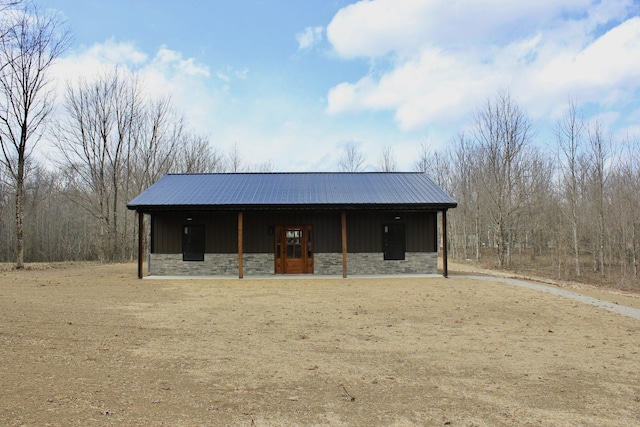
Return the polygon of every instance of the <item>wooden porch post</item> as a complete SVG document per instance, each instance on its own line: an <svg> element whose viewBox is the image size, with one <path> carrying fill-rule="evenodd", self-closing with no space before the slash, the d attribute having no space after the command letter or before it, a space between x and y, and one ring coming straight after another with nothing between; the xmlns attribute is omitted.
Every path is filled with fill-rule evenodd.
<svg viewBox="0 0 640 427"><path fill-rule="evenodd" d="M143 268L144 246L144 212L140 210L137 211L138 217L138 278L141 279L143 278Z"/></svg>
<svg viewBox="0 0 640 427"><path fill-rule="evenodd" d="M446 279L448 276L448 266L447 243L447 231L446 210L442 210L442 228L443 250L443 275Z"/></svg>
<svg viewBox="0 0 640 427"><path fill-rule="evenodd" d="M243 214L240 210L238 213L238 271L239 279L243 279Z"/></svg>
<svg viewBox="0 0 640 427"><path fill-rule="evenodd" d="M342 272L343 278L347 278L347 238L346 217L346 213L344 210L341 214L341 224L342 246Z"/></svg>

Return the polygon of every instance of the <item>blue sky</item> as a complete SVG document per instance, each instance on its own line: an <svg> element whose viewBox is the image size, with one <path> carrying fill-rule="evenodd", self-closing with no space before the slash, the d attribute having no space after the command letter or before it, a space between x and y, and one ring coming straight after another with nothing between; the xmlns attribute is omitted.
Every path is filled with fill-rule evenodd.
<svg viewBox="0 0 640 427"><path fill-rule="evenodd" d="M368 170L377 169L383 149L390 146L400 170L411 170L421 144L441 149L469 124L476 109L500 90L508 89L537 125L539 144L547 144L554 123L571 96L590 118L597 116L613 135L640 134L640 7L631 0L521 0L514 2L499 0L381 0L359 1L335 0L109 0L42 0L44 6L58 11L74 33L73 46L58 63L55 74L61 88L64 80L93 75L106 67L115 66L139 72L151 97L170 93L178 110L185 115L194 131L208 135L212 145L224 153L236 144L246 161L254 164L270 161L278 171L336 170L341 148L354 142L365 156Z"/></svg>

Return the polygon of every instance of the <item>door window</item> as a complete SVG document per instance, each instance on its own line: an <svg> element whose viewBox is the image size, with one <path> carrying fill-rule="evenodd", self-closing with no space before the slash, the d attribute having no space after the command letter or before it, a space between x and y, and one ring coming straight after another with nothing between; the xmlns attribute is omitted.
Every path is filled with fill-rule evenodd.
<svg viewBox="0 0 640 427"><path fill-rule="evenodd" d="M302 258L302 229L286 229L287 254L287 258Z"/></svg>

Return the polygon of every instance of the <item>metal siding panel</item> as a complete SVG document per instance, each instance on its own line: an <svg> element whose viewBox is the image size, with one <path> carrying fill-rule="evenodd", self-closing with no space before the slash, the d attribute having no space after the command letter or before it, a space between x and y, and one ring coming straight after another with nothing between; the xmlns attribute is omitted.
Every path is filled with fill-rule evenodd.
<svg viewBox="0 0 640 427"><path fill-rule="evenodd" d="M341 217L339 212L332 212L328 213L317 214L314 220L313 227L315 252L322 253L341 253Z"/></svg>
<svg viewBox="0 0 640 427"><path fill-rule="evenodd" d="M219 213L215 215L209 216L207 223L209 227L207 234L208 239L207 243L212 253L237 253L238 249L238 241L237 237L238 225L238 219L236 211L235 212Z"/></svg>
<svg viewBox="0 0 640 427"><path fill-rule="evenodd" d="M434 234L435 228L435 219L437 214L434 212L427 212L409 213L401 215L406 218L407 228L406 227L407 239L407 252L435 252L436 248L434 244L435 240Z"/></svg>
<svg viewBox="0 0 640 427"><path fill-rule="evenodd" d="M382 227L383 223L393 221L393 216L387 212L358 212L347 215L348 253L359 253L382 252Z"/></svg>
<svg viewBox="0 0 640 427"><path fill-rule="evenodd" d="M180 233L181 227L180 223L176 221L176 217L172 215L156 215L154 217L154 233L152 237L154 241L154 253L165 254L176 254L181 252Z"/></svg>
<svg viewBox="0 0 640 427"><path fill-rule="evenodd" d="M244 252L249 253L272 253L274 250L274 235L269 233L269 227L275 226L273 213L259 211L257 212L247 212L244 214L243 227L243 235L244 239L243 246Z"/></svg>

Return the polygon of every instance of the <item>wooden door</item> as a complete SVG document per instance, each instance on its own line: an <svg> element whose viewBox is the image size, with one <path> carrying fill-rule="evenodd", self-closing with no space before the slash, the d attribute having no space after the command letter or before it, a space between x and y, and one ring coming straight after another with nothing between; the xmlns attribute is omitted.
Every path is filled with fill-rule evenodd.
<svg viewBox="0 0 640 427"><path fill-rule="evenodd" d="M277 226L275 230L275 274L304 274L313 273L313 246L311 226Z"/></svg>

